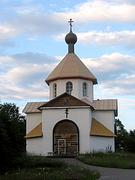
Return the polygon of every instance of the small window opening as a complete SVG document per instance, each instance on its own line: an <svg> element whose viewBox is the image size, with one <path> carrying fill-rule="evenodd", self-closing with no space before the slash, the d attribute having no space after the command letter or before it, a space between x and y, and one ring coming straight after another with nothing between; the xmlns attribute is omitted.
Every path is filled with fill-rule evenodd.
<svg viewBox="0 0 135 180"><path fill-rule="evenodd" d="M55 82L53 85L53 97L56 97L57 95L57 84Z"/></svg>
<svg viewBox="0 0 135 180"><path fill-rule="evenodd" d="M87 83L85 81L83 84L83 96L87 96Z"/></svg>
<svg viewBox="0 0 135 180"><path fill-rule="evenodd" d="M72 81L71 83L70 81L66 83L66 93L70 94L70 96L73 89Z"/></svg>

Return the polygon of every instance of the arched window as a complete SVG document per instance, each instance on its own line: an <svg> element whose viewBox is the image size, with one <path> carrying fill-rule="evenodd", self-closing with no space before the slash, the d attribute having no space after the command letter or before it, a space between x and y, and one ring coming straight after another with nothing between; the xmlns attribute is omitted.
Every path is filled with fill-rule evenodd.
<svg viewBox="0 0 135 180"><path fill-rule="evenodd" d="M57 95L57 84L55 82L53 85L53 97L56 97Z"/></svg>
<svg viewBox="0 0 135 180"><path fill-rule="evenodd" d="M83 96L87 96L87 83L85 81L83 84Z"/></svg>
<svg viewBox="0 0 135 180"><path fill-rule="evenodd" d="M73 87L72 82L68 81L66 84L66 93L67 93L71 95L71 94Z"/></svg>

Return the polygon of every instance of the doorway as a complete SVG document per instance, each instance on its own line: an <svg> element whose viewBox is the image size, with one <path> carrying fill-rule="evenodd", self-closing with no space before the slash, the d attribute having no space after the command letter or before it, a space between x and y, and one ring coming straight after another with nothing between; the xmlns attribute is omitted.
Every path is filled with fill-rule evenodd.
<svg viewBox="0 0 135 180"><path fill-rule="evenodd" d="M77 125L73 122L69 120L63 120L59 122L55 125L53 132L53 151L54 155L59 155L76 156L78 154L79 150L79 131Z"/></svg>

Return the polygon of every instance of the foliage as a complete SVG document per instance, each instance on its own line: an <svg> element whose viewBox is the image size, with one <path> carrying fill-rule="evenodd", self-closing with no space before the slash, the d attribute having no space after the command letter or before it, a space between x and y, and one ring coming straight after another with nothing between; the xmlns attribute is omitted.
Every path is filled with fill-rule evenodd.
<svg viewBox="0 0 135 180"><path fill-rule="evenodd" d="M55 158L48 158L40 156L28 156L24 154L20 159L16 160L16 164L18 161L18 166L16 166L16 170L9 172L4 175L1 175L0 178L2 180L29 180L27 179L32 180L65 180L75 179L82 180L95 180L99 177L99 173L98 173L94 171L92 172L86 169L78 167L70 166L70 167L62 162L63 161L59 161Z"/></svg>
<svg viewBox="0 0 135 180"><path fill-rule="evenodd" d="M128 135L125 140L126 148L126 149L128 152L132 152L135 153L135 130L131 131L128 133Z"/></svg>
<svg viewBox="0 0 135 180"><path fill-rule="evenodd" d="M115 122L115 133L117 137L115 139L115 143L116 151L122 151L131 152L135 152L135 130L128 132L127 131L124 127L124 126L120 120L118 119L116 119Z"/></svg>
<svg viewBox="0 0 135 180"><path fill-rule="evenodd" d="M80 160L87 164L91 165L107 167L120 168L127 169L125 168L131 169L135 169L135 154L127 153L104 153L100 152L102 153L94 153L82 154L77 157Z"/></svg>
<svg viewBox="0 0 135 180"><path fill-rule="evenodd" d="M125 140L128 134L128 133L124 127L124 126L120 120L119 119L115 119L115 135L116 133L115 145L116 151L122 150L125 151L126 149L126 147Z"/></svg>
<svg viewBox="0 0 135 180"><path fill-rule="evenodd" d="M15 157L19 155L20 153L25 151L25 141L24 137L25 133L25 118L19 114L19 108L14 104L7 103L3 104L0 104L0 171L5 170L13 165L12 164L12 163Z"/></svg>

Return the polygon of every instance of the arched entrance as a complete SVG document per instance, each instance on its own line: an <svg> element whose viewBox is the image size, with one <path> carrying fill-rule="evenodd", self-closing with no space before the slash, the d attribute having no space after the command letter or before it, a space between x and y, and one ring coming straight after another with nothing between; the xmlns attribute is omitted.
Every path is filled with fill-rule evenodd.
<svg viewBox="0 0 135 180"><path fill-rule="evenodd" d="M73 156L78 154L79 148L79 130L76 124L73 122L69 120L63 120L59 122L55 125L53 132L53 149L54 155L64 155Z"/></svg>

